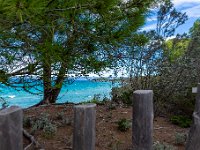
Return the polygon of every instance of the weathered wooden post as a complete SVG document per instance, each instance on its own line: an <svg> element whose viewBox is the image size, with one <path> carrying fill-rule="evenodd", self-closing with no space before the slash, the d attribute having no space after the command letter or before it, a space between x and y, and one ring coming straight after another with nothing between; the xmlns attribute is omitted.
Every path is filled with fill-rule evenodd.
<svg viewBox="0 0 200 150"><path fill-rule="evenodd" d="M78 105L74 107L74 126L73 143L73 150L95 150L95 136L96 112L96 104L88 104L84 105Z"/></svg>
<svg viewBox="0 0 200 150"><path fill-rule="evenodd" d="M153 119L154 115L153 110L153 91L151 90L138 90L133 93L133 111L132 132L132 136L133 150L152 150L153 142Z"/></svg>
<svg viewBox="0 0 200 150"><path fill-rule="evenodd" d="M7 108L0 111L0 150L22 150L23 148L23 113L21 108L16 106L12 106L12 107Z"/></svg>
<svg viewBox="0 0 200 150"><path fill-rule="evenodd" d="M186 150L199 150L200 148L200 82L197 87L197 89L196 91L194 87L192 91L193 93L197 93L195 107L195 109L193 113L193 123L190 129L189 135L187 141L186 146Z"/></svg>

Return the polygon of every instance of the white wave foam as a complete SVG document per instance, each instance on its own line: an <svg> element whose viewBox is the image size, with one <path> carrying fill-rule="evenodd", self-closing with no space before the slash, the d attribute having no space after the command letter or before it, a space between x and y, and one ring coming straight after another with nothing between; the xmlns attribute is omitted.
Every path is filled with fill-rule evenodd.
<svg viewBox="0 0 200 150"><path fill-rule="evenodd" d="M7 97L11 98L15 98L17 96L13 95L10 95Z"/></svg>

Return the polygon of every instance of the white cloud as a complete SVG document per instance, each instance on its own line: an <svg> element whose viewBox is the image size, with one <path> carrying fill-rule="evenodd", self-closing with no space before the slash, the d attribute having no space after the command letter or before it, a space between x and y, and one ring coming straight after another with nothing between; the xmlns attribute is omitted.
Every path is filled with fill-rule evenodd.
<svg viewBox="0 0 200 150"><path fill-rule="evenodd" d="M183 4L188 4L195 3L200 4L200 0L172 0L173 4L174 2L175 7L179 6Z"/></svg>
<svg viewBox="0 0 200 150"><path fill-rule="evenodd" d="M173 1L175 7L180 11L182 12L186 12L189 18L192 17L200 17L200 10L199 12L200 8L200 0L172 0L172 3Z"/></svg>
<svg viewBox="0 0 200 150"><path fill-rule="evenodd" d="M147 25L142 28L142 30L143 30L147 31L152 30L156 28L156 22L155 24Z"/></svg>
<svg viewBox="0 0 200 150"><path fill-rule="evenodd" d="M193 7L181 10L183 11L181 12L187 12L185 13L189 16L188 17L192 18L190 17L200 17L200 10L199 12L200 8L200 4L198 5L197 5Z"/></svg>
<svg viewBox="0 0 200 150"><path fill-rule="evenodd" d="M175 36L170 36L172 37L167 37L166 40L167 41L171 39L173 39L177 37Z"/></svg>

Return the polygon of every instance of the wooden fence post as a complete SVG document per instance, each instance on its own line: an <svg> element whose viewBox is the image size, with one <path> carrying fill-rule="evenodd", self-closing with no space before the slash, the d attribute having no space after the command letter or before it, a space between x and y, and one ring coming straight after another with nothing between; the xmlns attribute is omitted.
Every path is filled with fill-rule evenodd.
<svg viewBox="0 0 200 150"><path fill-rule="evenodd" d="M196 150L200 149L200 82L197 87L197 94L196 98L195 109L193 113L193 123L190 129L188 138L186 144L186 150ZM193 93L195 93L194 91Z"/></svg>
<svg viewBox="0 0 200 150"><path fill-rule="evenodd" d="M0 150L22 150L23 148L23 112L21 108L16 106L11 106L13 107L6 108L0 111Z"/></svg>
<svg viewBox="0 0 200 150"><path fill-rule="evenodd" d="M133 93L133 111L132 132L132 136L133 150L152 150L153 142L153 119L154 115L153 110L153 91L151 90L138 90Z"/></svg>
<svg viewBox="0 0 200 150"><path fill-rule="evenodd" d="M74 126L73 143L73 150L95 150L95 136L96 112L96 104L88 104L84 105L78 105L74 107Z"/></svg>

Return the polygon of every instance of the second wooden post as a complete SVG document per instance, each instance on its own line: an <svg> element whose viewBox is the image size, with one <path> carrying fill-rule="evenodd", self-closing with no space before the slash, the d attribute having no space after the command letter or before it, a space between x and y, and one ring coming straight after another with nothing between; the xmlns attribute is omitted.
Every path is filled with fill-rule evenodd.
<svg viewBox="0 0 200 150"><path fill-rule="evenodd" d="M73 143L73 150L95 150L95 133L96 115L96 104L89 104L85 105L78 105L74 107L74 126Z"/></svg>
<svg viewBox="0 0 200 150"><path fill-rule="evenodd" d="M154 115L153 110L153 91L151 90L138 90L134 92L133 97L133 112L132 131L132 135L133 149L136 150L152 150L153 142L153 119Z"/></svg>

